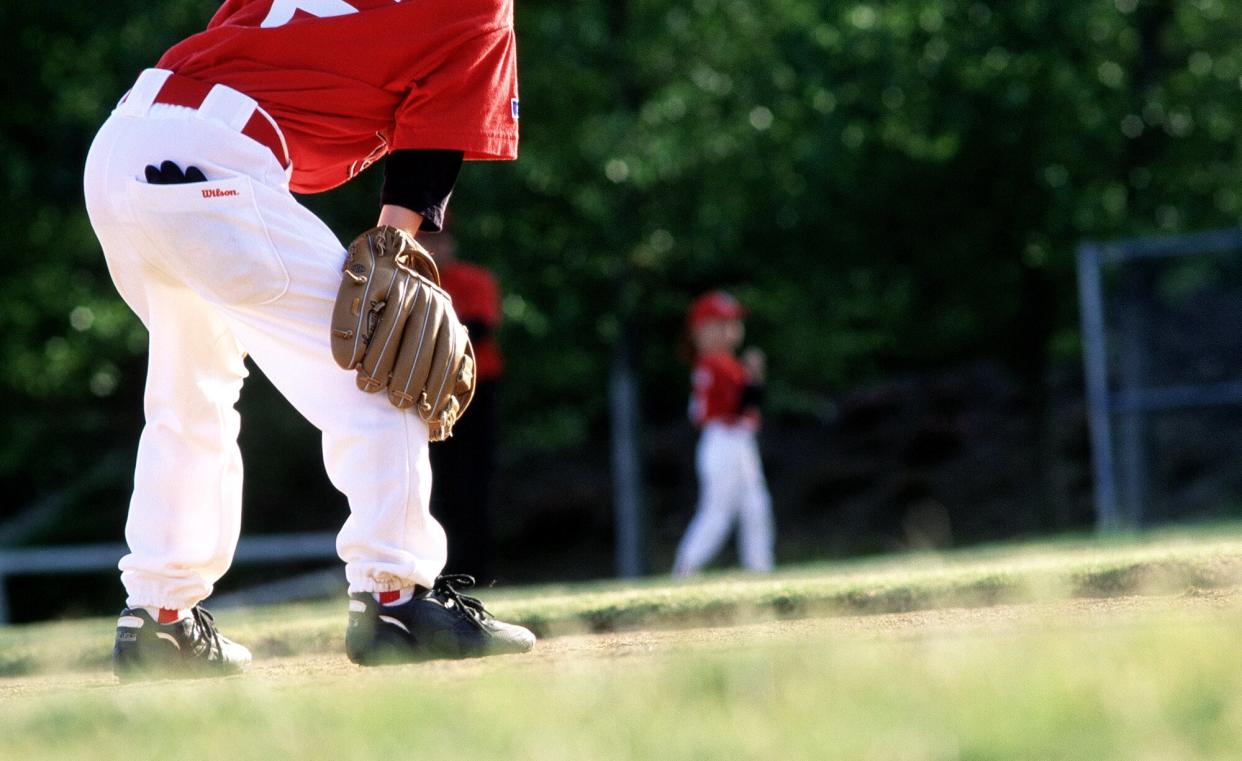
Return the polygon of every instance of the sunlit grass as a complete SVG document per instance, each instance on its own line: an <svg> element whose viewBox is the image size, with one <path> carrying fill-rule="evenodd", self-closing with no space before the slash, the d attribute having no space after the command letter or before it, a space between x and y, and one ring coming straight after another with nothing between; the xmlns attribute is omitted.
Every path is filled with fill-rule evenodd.
<svg viewBox="0 0 1242 761"><path fill-rule="evenodd" d="M533 656L499 659L469 670L413 666L271 683L253 678L98 689L11 700L0 717L0 756L7 758L130 758L135 749L155 757L252 759L501 758L577 761L591 759L1223 759L1242 754L1242 664L1233 654L1242 617L1234 615L1177 622L1158 618L1083 627L1026 625L998 633L935 634L886 638L824 630L802 642L774 644L755 639L725 651L678 650L550 663Z"/></svg>
<svg viewBox="0 0 1242 761"><path fill-rule="evenodd" d="M498 615L530 622L553 636L572 632L764 621L805 617L1040 601L1042 606L993 626L927 626L914 622L895 632L866 624L835 626L826 621L789 628L744 627L723 646L703 647L691 631L674 647L596 648L578 657L535 655L366 670L350 667L340 654L345 614L339 601L222 612L217 618L227 633L254 647L261 663L280 664L279 656L323 654L328 667L253 673L224 680L115 686L104 675L113 621L96 619L0 629L0 667L36 685L0 699L0 758L108 759L134 757L265 759L481 758L558 759L1220 759L1242 757L1242 659L1235 657L1242 609L1186 605L1206 587L1233 587L1242 575L1242 533L1228 527L1199 531L995 546L960 552L901 556L791 568L767 578L725 573L682 583L660 579L489 591L484 595ZM1049 600L1152 594L1143 615L1056 615L1069 607ZM969 622L972 614L959 609L941 615Z"/></svg>

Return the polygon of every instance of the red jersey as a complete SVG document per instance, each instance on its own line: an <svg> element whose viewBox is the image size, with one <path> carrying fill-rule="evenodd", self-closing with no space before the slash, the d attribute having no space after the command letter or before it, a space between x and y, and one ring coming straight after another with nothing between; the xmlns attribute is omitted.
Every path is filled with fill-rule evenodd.
<svg viewBox="0 0 1242 761"><path fill-rule="evenodd" d="M467 160L516 158L518 137L518 98L512 0L225 0L204 31L186 39L166 52L157 66L197 80L230 86L252 97L274 118L285 136L293 166L290 189L302 193L321 192L345 182L392 149L462 150Z"/></svg>
<svg viewBox="0 0 1242 761"><path fill-rule="evenodd" d="M702 426L709 422L717 421L732 424L743 418L741 404L743 392L749 380L747 372L737 358L726 351L698 356L692 375L692 393L690 405L690 416L695 425Z"/></svg>
<svg viewBox="0 0 1242 761"><path fill-rule="evenodd" d="M454 310L462 323L478 322L487 326L493 332L482 339L472 338L475 353L477 378L481 381L496 379L502 374L503 361L494 333L501 323L500 291L494 276L485 268L458 260L440 268L441 285L452 298Z"/></svg>

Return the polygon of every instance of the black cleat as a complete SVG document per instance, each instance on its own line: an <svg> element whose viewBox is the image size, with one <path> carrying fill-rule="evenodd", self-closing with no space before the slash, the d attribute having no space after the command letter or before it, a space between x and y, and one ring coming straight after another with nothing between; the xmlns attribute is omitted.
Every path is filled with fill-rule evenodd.
<svg viewBox="0 0 1242 761"><path fill-rule="evenodd" d="M123 680L147 678L205 677L239 673L251 662L251 654L248 649L222 636L217 632L211 614L199 606L194 606L191 616L169 624L159 624L143 608L125 609L118 618L113 659L114 674Z"/></svg>
<svg viewBox="0 0 1242 761"><path fill-rule="evenodd" d="M466 575L441 575L431 590L418 586L412 599L402 605L382 606L370 592L350 595L346 650L350 661L362 665L410 662L441 658L466 658L530 651L535 642L535 635L523 627L499 621L486 611L478 599L460 594L453 586L469 587L475 583L473 577Z"/></svg>

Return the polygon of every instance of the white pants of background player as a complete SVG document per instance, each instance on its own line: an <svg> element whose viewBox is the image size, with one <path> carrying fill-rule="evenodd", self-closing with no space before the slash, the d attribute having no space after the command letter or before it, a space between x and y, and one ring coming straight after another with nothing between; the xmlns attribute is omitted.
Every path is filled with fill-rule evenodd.
<svg viewBox="0 0 1242 761"><path fill-rule="evenodd" d="M773 566L773 525L770 502L755 434L747 426L710 422L703 427L697 447L696 462L700 492L697 510L678 548L674 568L674 575L683 576L699 571L713 559L725 543L736 521L738 526L738 547L742 566L753 571L770 571Z"/></svg>
<svg viewBox="0 0 1242 761"><path fill-rule="evenodd" d="M255 109L254 100L218 85L199 110L152 103L163 77L148 71L100 130L87 159L85 181L87 208L117 290L150 331L145 405L146 424L139 443L134 488L125 531L130 551L119 563L129 605L184 609L207 597L231 563L241 527L242 465L237 439L241 420L235 408L246 372L243 359L248 354L293 406L321 431L325 466L331 481L349 498L350 514L338 536L337 549L345 563L350 592L387 591L415 584L431 586L445 561L445 534L429 513L431 483L426 425L415 415L396 410L382 394L364 394L355 387L354 374L335 365L329 345L329 319L346 251L329 229L290 195L286 173L269 149L238 132ZM201 168L209 182L152 186L143 179L144 166L168 160Z"/></svg>

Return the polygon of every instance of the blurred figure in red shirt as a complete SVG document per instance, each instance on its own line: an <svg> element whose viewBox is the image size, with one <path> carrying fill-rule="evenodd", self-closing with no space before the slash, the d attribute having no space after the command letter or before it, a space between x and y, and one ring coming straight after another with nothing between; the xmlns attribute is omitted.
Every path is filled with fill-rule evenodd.
<svg viewBox="0 0 1242 761"><path fill-rule="evenodd" d="M743 352L740 359L735 353L743 341L745 308L727 292L715 291L701 295L691 306L686 324L695 351L690 418L701 431L696 451L699 497L697 510L678 547L673 572L679 578L700 572L720 551L736 524L740 559L746 569L760 573L773 570L773 525L770 498L763 472L756 435L760 425L760 405L766 365L763 353L754 347Z"/></svg>
<svg viewBox="0 0 1242 761"><path fill-rule="evenodd" d="M443 233L434 237L428 245L438 264L443 288L450 294L458 318L467 328L475 350L477 387L469 412L458 421L450 438L429 448L433 475L431 512L444 528L448 539L448 556L445 573L468 573L483 582L494 580L493 544L491 518L499 423L498 404L498 384L503 371L503 359L495 336L501 322L501 297L495 276L487 268L457 259L456 242L451 234Z"/></svg>

